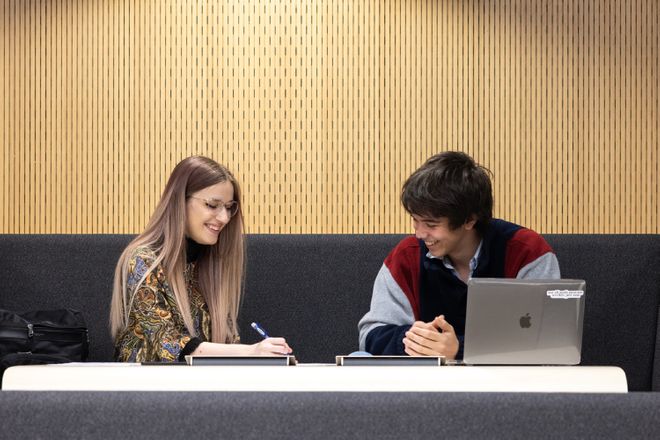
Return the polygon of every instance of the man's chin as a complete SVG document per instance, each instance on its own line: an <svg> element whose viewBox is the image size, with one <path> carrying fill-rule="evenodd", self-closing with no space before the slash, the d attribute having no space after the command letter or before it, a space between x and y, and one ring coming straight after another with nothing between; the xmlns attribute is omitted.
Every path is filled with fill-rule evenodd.
<svg viewBox="0 0 660 440"><path fill-rule="evenodd" d="M429 249L430 254L434 257L437 258L441 259L444 258L445 254L440 250L435 250Z"/></svg>

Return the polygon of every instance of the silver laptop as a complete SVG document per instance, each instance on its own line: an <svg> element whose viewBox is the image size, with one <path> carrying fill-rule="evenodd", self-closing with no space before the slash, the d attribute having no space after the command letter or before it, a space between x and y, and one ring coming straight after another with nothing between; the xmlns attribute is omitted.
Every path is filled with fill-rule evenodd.
<svg viewBox="0 0 660 440"><path fill-rule="evenodd" d="M545 365L576 365L580 363L586 283L582 280L536 280L473 278L468 281L468 289L464 347L464 364Z"/></svg>

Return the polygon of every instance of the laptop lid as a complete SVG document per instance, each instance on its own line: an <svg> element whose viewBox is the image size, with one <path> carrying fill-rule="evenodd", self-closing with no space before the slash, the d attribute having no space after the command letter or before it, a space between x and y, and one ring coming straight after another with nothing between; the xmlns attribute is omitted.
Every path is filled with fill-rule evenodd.
<svg viewBox="0 0 660 440"><path fill-rule="evenodd" d="M586 282L582 280L540 280L473 278L468 281L468 289L464 347L464 363L469 364L543 365L575 365L580 363Z"/></svg>

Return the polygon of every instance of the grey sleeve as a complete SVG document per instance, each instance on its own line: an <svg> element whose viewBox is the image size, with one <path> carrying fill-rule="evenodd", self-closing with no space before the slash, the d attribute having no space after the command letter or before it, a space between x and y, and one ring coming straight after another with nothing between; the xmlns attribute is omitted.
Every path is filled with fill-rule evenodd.
<svg viewBox="0 0 660 440"><path fill-rule="evenodd" d="M556 255L551 252L547 252L535 260L529 263L520 269L516 277L519 279L560 279L561 277L559 265Z"/></svg>
<svg viewBox="0 0 660 440"><path fill-rule="evenodd" d="M414 323L414 316L410 302L401 288L394 279L386 265L384 263L375 279L373 290L370 309L360 321L358 325L359 335L359 350L364 351L367 336L371 330L377 327L389 324L400 325L410 325Z"/></svg>

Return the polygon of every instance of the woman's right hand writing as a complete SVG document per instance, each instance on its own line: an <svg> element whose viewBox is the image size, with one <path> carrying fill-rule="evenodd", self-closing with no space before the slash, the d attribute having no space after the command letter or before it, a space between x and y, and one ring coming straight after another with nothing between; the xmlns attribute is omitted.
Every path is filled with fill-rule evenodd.
<svg viewBox="0 0 660 440"><path fill-rule="evenodd" d="M292 349L288 345L285 339L280 337L269 337L258 343L252 345L254 355L272 356L273 355L287 355L292 353Z"/></svg>

